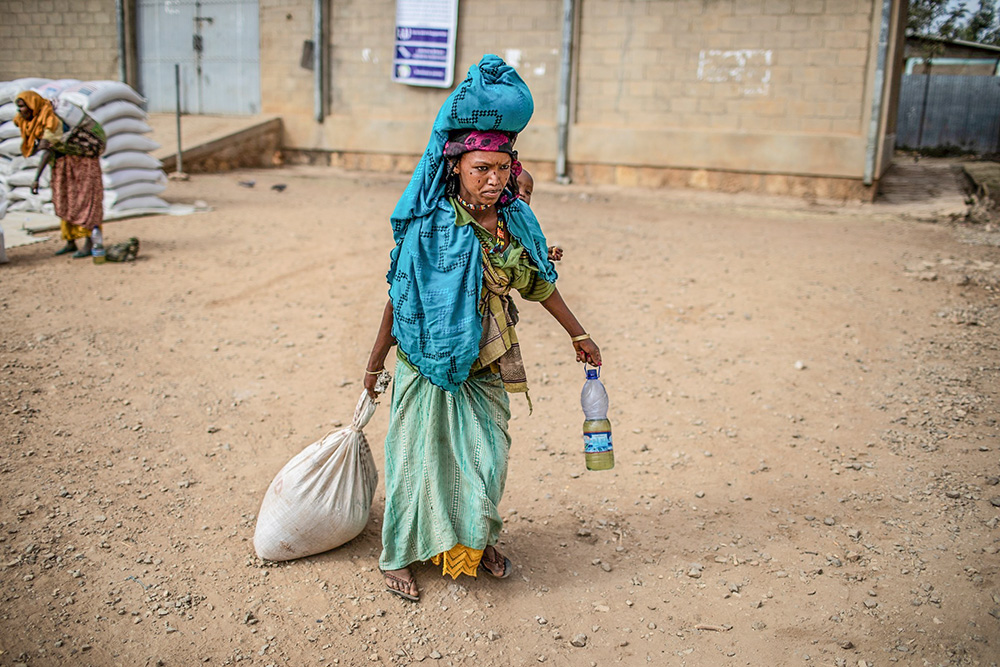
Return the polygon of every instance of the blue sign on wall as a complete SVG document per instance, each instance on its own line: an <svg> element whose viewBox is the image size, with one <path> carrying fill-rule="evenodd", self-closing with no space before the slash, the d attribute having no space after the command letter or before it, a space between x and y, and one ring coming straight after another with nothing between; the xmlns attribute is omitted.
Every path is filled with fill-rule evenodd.
<svg viewBox="0 0 1000 667"><path fill-rule="evenodd" d="M393 65L393 81L413 85L449 88L453 82L458 0L397 0L396 32Z"/></svg>

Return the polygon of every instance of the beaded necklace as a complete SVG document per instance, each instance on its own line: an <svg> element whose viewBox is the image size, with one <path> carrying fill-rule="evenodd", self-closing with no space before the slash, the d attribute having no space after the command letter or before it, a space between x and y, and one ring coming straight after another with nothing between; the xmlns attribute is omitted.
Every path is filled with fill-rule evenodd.
<svg viewBox="0 0 1000 667"><path fill-rule="evenodd" d="M477 211L483 211L488 209L492 204L484 204L480 205L471 203L464 200L460 195L456 194L457 199L461 205L470 210Z"/></svg>
<svg viewBox="0 0 1000 667"><path fill-rule="evenodd" d="M494 238L491 253L499 253L503 251L507 238L506 224L501 216L498 215L496 230L493 236ZM483 211L489 208L492 204L487 204L479 205L470 203L464 200L460 195L456 194L456 198L460 204L468 209L476 211Z"/></svg>

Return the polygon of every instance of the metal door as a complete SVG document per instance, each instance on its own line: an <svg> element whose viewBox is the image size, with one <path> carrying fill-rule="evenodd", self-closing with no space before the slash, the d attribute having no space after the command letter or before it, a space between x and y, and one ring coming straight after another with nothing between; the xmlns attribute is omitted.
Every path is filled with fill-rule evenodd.
<svg viewBox="0 0 1000 667"><path fill-rule="evenodd" d="M260 111L259 17L258 0L138 0L137 39L141 93L149 99L148 111L169 112L176 109L175 65L180 64L181 109L186 114L256 114Z"/></svg>

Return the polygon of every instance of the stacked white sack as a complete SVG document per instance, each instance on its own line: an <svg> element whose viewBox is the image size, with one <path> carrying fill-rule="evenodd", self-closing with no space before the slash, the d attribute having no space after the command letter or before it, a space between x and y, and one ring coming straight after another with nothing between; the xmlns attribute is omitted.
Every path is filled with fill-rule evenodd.
<svg viewBox="0 0 1000 667"><path fill-rule="evenodd" d="M0 264L6 263L9 261L5 249L5 241L3 227L0 225ZM0 220L5 216L7 205L6 194L4 190L0 188Z"/></svg>
<svg viewBox="0 0 1000 667"><path fill-rule="evenodd" d="M50 80L41 78L25 78L7 82L0 82L0 188L5 204L0 210L0 219L9 210L23 210L52 212L50 190L44 194L40 189L39 195L32 195L29 188L40 160L36 157L27 160L21 156L21 145L20 130L12 121L18 112L15 99L21 91L43 88L51 84ZM45 188L48 184L47 169L41 184Z"/></svg>
<svg viewBox="0 0 1000 667"><path fill-rule="evenodd" d="M159 144L145 136L151 129L147 122L147 115L140 105L146 102L136 91L124 83L113 81L91 81L68 87L60 92L60 100L80 107L102 124L107 138L107 144L101 159L104 187L104 206L106 215L141 209L167 209L169 205L157 196L166 189L167 179L162 169L162 163L149 153L159 148Z"/></svg>

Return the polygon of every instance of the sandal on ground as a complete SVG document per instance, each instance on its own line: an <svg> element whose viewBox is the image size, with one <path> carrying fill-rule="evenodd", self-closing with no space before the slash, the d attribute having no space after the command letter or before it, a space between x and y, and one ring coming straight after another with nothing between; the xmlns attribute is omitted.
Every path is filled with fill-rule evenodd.
<svg viewBox="0 0 1000 667"><path fill-rule="evenodd" d="M54 252L54 256L58 256L78 251L75 244L67 244L58 250Z"/></svg>
<svg viewBox="0 0 1000 667"><path fill-rule="evenodd" d="M394 588L388 584L388 580L401 584L407 588L416 583L414 578L406 579L387 572L380 568L380 571L387 581L386 586L387 591L403 598L415 602L420 600L419 595L412 595L402 590Z"/></svg>
<svg viewBox="0 0 1000 667"><path fill-rule="evenodd" d="M485 549L479 564L479 569L496 578L503 579L509 577L513 569L512 563L509 558L500 554L495 547L491 547L494 556L488 559L486 557L486 553ZM500 565L499 557L503 557L503 570L502 574L496 574L491 568L486 565L486 561L488 560L491 565Z"/></svg>
<svg viewBox="0 0 1000 667"><path fill-rule="evenodd" d="M72 254L72 258L81 258L90 257L92 254L92 252L87 250L78 250Z"/></svg>

